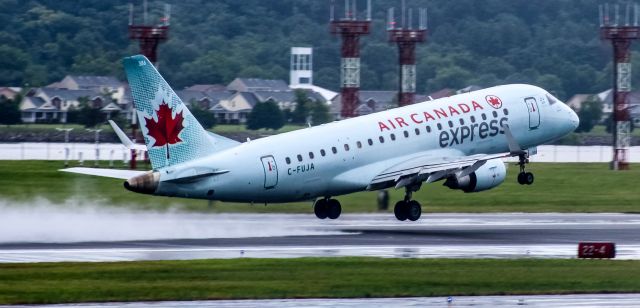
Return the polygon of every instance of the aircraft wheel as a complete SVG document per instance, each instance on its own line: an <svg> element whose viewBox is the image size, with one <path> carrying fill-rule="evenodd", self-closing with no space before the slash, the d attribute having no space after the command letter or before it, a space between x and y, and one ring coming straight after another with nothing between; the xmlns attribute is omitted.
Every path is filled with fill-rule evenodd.
<svg viewBox="0 0 640 308"><path fill-rule="evenodd" d="M407 207L406 208L407 218L411 221L415 221L419 219L421 215L421 207L420 203L414 200L413 200L409 202Z"/></svg>
<svg viewBox="0 0 640 308"><path fill-rule="evenodd" d="M395 204L394 211L395 216L398 220L402 221L406 220L408 218L407 207L408 207L407 202L403 201L399 201Z"/></svg>
<svg viewBox="0 0 640 308"><path fill-rule="evenodd" d="M317 218L322 219L323 219L327 218L329 213L327 200L323 199L318 199L314 205L314 212Z"/></svg>
<svg viewBox="0 0 640 308"><path fill-rule="evenodd" d="M341 212L341 205L338 200L334 199L329 199L326 206L327 210L327 217L330 219L336 219L340 216Z"/></svg>
<svg viewBox="0 0 640 308"><path fill-rule="evenodd" d="M525 172L520 172L517 177L517 180L520 185L522 185L526 184L525 179Z"/></svg>
<svg viewBox="0 0 640 308"><path fill-rule="evenodd" d="M525 172L527 173L524 173L524 183L528 185L529 185L533 184L534 180L534 176L533 173L529 172Z"/></svg>

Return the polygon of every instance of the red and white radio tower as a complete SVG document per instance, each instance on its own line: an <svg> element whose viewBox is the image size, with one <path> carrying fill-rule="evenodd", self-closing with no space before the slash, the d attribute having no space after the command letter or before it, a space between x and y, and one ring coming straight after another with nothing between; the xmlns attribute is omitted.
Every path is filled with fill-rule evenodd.
<svg viewBox="0 0 640 308"><path fill-rule="evenodd" d="M416 44L426 41L427 31L427 13L426 9L419 9L418 14L419 19L417 28L413 28L412 13L412 9L408 9L408 20L405 20L405 1L403 0L401 10L401 24L397 26L394 16L394 8L388 9L388 22L387 29L389 36L389 41L397 43L399 58L399 83L398 102L399 106L406 106L414 103L416 90L416 63L415 50Z"/></svg>
<svg viewBox="0 0 640 308"><path fill-rule="evenodd" d="M170 11L170 7L167 3L165 6L165 13L164 17L160 19L160 23L156 25L147 25L147 1L144 0L143 5L143 24L134 24L133 3L128 4L130 8L129 25L129 38L132 40L138 40L140 45L140 53L146 56L155 66L157 62L157 48L160 42L166 41L168 38Z"/></svg>
<svg viewBox="0 0 640 308"><path fill-rule="evenodd" d="M628 95L631 90L631 56L630 49L631 41L640 38L640 27L638 24L638 17L639 9L638 5L633 5L633 23L631 23L631 6L627 4L626 8L624 25L620 23L619 5L614 5L614 18L613 23L610 19L609 4L599 6L600 28L600 35L602 40L607 40L611 41L613 48L613 59L614 63L613 70L613 125L613 159L611 165L611 169L616 170L629 170L629 152L631 137L631 125L628 100Z"/></svg>
<svg viewBox="0 0 640 308"><path fill-rule="evenodd" d="M360 79L360 56L359 37L370 33L371 17L371 0L367 0L367 13L366 20L357 20L356 0L345 0L345 14L344 19L334 20L335 8L332 1L330 12L330 30L332 34L340 35L342 37L341 58L341 118L347 118L354 117L359 95Z"/></svg>

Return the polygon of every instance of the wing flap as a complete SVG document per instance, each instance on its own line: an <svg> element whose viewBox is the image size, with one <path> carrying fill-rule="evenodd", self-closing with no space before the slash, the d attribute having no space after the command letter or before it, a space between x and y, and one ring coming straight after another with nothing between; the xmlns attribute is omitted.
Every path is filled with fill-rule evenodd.
<svg viewBox="0 0 640 308"><path fill-rule="evenodd" d="M468 156L459 156L453 157L449 156L437 157L426 155L410 159L395 165L383 171L373 178L367 188L370 190L374 190L393 186L400 188L419 182L425 181L428 183L436 181L456 172L461 172L461 174L469 174L475 171L483 165L487 160L512 156L510 153L500 153L498 154L479 154Z"/></svg>

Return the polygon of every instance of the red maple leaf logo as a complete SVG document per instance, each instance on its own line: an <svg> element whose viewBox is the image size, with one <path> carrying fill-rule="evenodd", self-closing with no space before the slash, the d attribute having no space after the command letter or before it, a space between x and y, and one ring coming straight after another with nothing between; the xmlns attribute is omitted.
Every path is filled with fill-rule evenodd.
<svg viewBox="0 0 640 308"><path fill-rule="evenodd" d="M167 152L167 159L169 159L169 144L175 144L182 141L179 136L179 134L182 130L184 128L182 124L184 119L182 113L182 112L176 114L175 118L172 118L172 111L168 104L163 101L156 113L158 119L157 123L153 118L145 118L145 124L148 130L148 134L156 140L152 146L153 147L157 147L166 146Z"/></svg>
<svg viewBox="0 0 640 308"><path fill-rule="evenodd" d="M499 97L498 97L494 95L488 95L486 98L487 103L489 103L492 107L497 109L501 107L502 106L502 102Z"/></svg>

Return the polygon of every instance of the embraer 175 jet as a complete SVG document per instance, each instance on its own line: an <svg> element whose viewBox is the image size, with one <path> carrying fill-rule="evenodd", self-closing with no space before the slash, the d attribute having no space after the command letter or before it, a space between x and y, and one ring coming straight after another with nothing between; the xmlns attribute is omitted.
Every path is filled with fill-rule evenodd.
<svg viewBox="0 0 640 308"><path fill-rule="evenodd" d="M525 165L536 146L561 137L573 131L578 126L579 118L571 109L548 92L538 87L524 84L504 85L425 102L349 119L240 143L209 132L202 127L148 59L138 54L123 60L139 121L153 170L149 172L85 168L70 168L63 171L126 179L124 186L133 192L165 196L254 203L289 202L315 199L314 212L317 217L335 219L341 215L341 205L334 197L360 191L393 188L407 190L404 199L397 202L393 211L397 219L414 221L420 218L421 206L411 195L424 184L442 180L446 187L467 192L478 192L496 187L504 181L506 173L503 157L518 156L520 171L517 179L520 184L533 184L533 174L525 171ZM111 123L123 144L130 148L139 148L116 125Z"/></svg>

